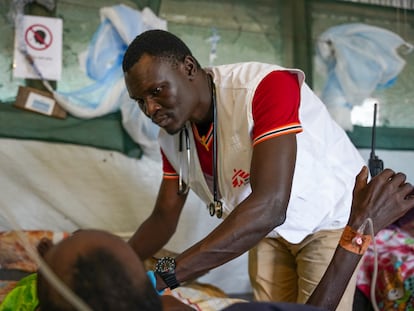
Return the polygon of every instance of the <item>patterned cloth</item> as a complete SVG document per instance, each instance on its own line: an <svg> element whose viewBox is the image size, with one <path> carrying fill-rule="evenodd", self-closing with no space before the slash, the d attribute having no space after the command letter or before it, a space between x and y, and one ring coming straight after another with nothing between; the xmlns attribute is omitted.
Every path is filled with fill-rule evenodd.
<svg viewBox="0 0 414 311"><path fill-rule="evenodd" d="M375 292L376 302L380 310L414 310L414 239L412 235L398 227L394 226L389 228L381 230L375 238L376 247L378 255L378 271ZM370 299L371 284L374 268L374 248L372 243L362 259L362 265L357 278L357 287Z"/></svg>
<svg viewBox="0 0 414 311"><path fill-rule="evenodd" d="M8 231L0 232L0 268L5 269L14 269L29 272L33 272L37 271L37 264L30 256L26 250L27 247L36 248L41 239L46 238L50 239L54 243L58 242L69 235L67 232L57 232L42 230L34 230L32 231Z"/></svg>

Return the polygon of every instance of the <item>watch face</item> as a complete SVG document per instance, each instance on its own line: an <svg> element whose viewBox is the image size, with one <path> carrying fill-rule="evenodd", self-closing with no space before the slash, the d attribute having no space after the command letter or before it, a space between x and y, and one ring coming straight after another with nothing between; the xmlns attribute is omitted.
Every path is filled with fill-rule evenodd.
<svg viewBox="0 0 414 311"><path fill-rule="evenodd" d="M174 272L176 264L174 258L168 257L163 257L156 263L155 270L156 272L163 273Z"/></svg>

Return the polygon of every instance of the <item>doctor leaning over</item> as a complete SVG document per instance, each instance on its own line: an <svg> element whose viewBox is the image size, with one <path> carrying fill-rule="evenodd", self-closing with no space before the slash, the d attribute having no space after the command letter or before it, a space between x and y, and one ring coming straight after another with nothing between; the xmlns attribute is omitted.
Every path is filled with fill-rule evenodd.
<svg viewBox="0 0 414 311"><path fill-rule="evenodd" d="M207 205L208 214L224 219L221 223L203 239L174 258L160 258L156 269L157 289L178 287L180 283L202 275L212 269L248 251L250 280L257 300L287 301L302 303L306 301L319 281L330 261L349 216L355 177L364 165L364 161L343 130L331 119L324 105L306 84L304 73L297 69L284 68L277 65L252 62L202 68L187 46L176 35L160 30L149 30L136 37L125 52L123 63L124 77L130 97L135 100L145 114L161 128L159 139L163 160L163 177L153 212L139 227L129 242L141 259L150 257L164 246L174 233L190 187ZM353 277L337 310L351 310L355 286Z"/></svg>

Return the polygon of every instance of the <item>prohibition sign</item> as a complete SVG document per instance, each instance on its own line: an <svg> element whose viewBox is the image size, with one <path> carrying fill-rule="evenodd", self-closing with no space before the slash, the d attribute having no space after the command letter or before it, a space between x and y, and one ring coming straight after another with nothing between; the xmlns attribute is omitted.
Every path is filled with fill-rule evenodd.
<svg viewBox="0 0 414 311"><path fill-rule="evenodd" d="M35 50L42 51L40 50L45 50L51 46L53 40L53 36L51 31L45 26L40 24L35 24L28 27L28 28L25 33L25 41L28 46Z"/></svg>

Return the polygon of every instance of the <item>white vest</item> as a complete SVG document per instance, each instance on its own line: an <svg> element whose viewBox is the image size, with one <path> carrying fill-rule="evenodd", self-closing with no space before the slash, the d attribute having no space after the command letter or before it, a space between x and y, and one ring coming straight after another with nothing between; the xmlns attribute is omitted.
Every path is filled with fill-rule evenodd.
<svg viewBox="0 0 414 311"><path fill-rule="evenodd" d="M208 69L212 74L216 88L217 100L217 156L218 185L224 209L223 217L227 216L233 209L251 193L249 179L245 178L250 172L250 166L253 149L251 135L254 124L252 114L252 100L257 86L268 73L275 70L288 70L297 75L301 88L301 99L299 116L303 129L302 133L297 134L297 158L291 194L285 223L275 228L268 236L272 237L281 236L292 243L299 243L308 235L323 229L336 229L344 227L349 216L355 177L365 163L357 150L352 144L344 131L331 118L324 105L304 82L304 74L300 70L283 68L275 65L251 62L219 66ZM197 155L194 138L190 124L186 124L190 134L191 157L189 172L186 159L182 168L184 180L199 197L207 204L213 201L213 196L204 177ZM180 156L179 149L179 135L170 135L161 129L159 139L160 145L171 164L178 172L180 168L180 158L185 157L185 152Z"/></svg>

